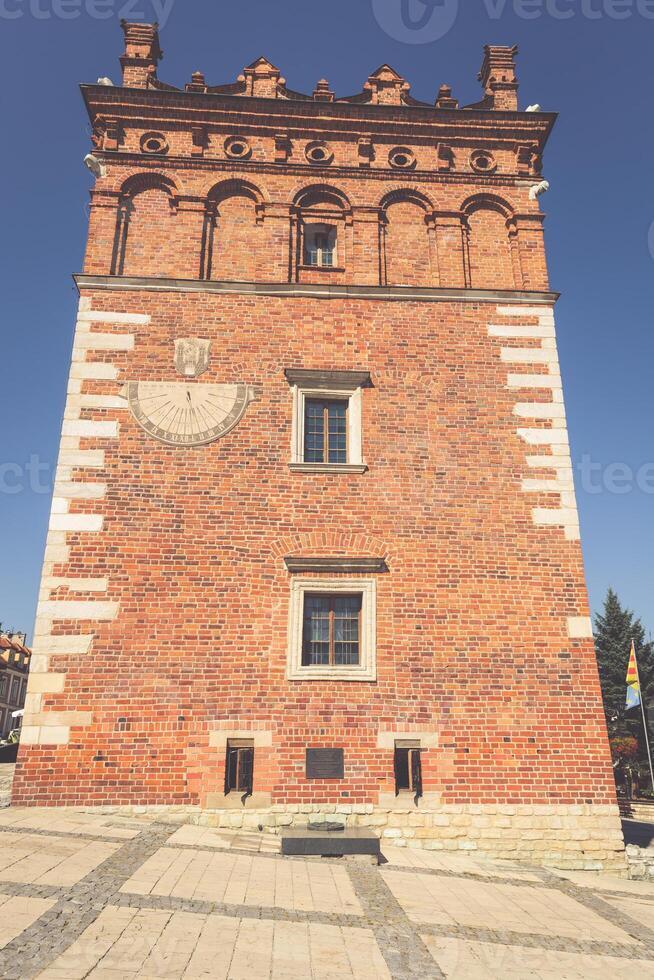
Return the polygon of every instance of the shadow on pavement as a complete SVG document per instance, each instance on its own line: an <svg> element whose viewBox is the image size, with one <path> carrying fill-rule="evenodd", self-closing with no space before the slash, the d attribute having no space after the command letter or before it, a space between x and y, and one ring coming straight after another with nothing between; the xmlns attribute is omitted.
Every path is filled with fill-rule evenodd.
<svg viewBox="0 0 654 980"><path fill-rule="evenodd" d="M645 848L649 847L654 839L654 823L648 823L627 819L622 819L622 828L625 840L625 844L634 844L640 847Z"/></svg>

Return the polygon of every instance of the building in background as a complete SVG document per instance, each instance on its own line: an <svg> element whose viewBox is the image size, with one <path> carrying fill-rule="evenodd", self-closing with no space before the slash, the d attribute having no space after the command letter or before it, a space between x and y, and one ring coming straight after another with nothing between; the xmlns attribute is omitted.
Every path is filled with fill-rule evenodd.
<svg viewBox="0 0 654 980"><path fill-rule="evenodd" d="M21 728L22 715L14 714L24 709L27 687L27 679L30 669L31 651L25 644L25 634L16 633L10 634L0 633L0 738L6 737L12 729Z"/></svg>
<svg viewBox="0 0 654 980"><path fill-rule="evenodd" d="M229 84L210 85L198 71L182 90L158 79L161 50L154 25L124 23L123 83L82 86L93 134L94 186L75 340L34 644L35 655L14 789L16 804L200 806L221 826L287 826L334 813L411 844L578 866L621 866L623 846L589 616L554 326L555 294L548 282L540 205L543 152L556 117L550 112L519 110L514 48L486 47L480 102L463 108L444 84L432 105L412 98L408 81L383 64L354 96L339 98L324 79L305 95L289 88L275 65L260 57Z"/></svg>

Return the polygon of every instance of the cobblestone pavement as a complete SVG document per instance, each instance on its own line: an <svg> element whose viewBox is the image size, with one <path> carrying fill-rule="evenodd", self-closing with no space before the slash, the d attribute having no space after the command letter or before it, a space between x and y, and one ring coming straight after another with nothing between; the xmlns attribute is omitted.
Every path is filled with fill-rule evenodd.
<svg viewBox="0 0 654 980"><path fill-rule="evenodd" d="M282 859L276 837L160 822L150 816L128 817L71 810L6 808L0 812L0 977L49 980L219 978L226 980L341 980L345 978L484 978L501 980L654 977L654 884L590 873L550 871L456 855L388 846L380 868L359 860Z"/></svg>

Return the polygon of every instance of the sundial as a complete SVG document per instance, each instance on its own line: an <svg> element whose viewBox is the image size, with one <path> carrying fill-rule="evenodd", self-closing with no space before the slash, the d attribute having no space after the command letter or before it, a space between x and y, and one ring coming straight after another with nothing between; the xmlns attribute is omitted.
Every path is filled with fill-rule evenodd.
<svg viewBox="0 0 654 980"><path fill-rule="evenodd" d="M123 390L131 412L138 424L152 437L168 445L187 447L203 446L225 435L238 424L255 395L253 387L244 383L221 384L203 383L193 380L208 367L209 343L192 338L176 342L175 364L179 371L187 377L185 381L128 381Z"/></svg>

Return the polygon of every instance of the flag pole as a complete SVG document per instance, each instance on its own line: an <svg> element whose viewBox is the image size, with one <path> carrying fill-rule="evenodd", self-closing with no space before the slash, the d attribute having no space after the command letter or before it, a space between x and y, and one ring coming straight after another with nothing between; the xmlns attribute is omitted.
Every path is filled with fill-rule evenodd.
<svg viewBox="0 0 654 980"><path fill-rule="evenodd" d="M652 763L652 758L647 724L644 705L644 692L640 682L638 663L637 658L634 641L632 639L632 648L634 655L634 662L636 667L636 671L638 683L639 695L646 745L648 757L650 774L652 790L654 791L654 769Z"/></svg>

